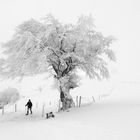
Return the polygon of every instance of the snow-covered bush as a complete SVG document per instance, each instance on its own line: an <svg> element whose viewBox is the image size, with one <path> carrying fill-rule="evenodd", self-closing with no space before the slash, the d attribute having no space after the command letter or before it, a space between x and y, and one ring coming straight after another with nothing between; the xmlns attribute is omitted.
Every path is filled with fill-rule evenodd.
<svg viewBox="0 0 140 140"><path fill-rule="evenodd" d="M5 105L10 103L14 103L19 99L20 95L17 89L13 88L9 88L5 89L5 90L0 92L0 105L1 107Z"/></svg>

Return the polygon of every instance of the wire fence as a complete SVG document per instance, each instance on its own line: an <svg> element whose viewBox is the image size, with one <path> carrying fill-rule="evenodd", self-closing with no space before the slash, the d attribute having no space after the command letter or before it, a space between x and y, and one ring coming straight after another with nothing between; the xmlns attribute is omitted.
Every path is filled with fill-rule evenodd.
<svg viewBox="0 0 140 140"><path fill-rule="evenodd" d="M34 102L33 100L33 112L39 112L40 114L40 116L44 117L47 111L48 112L52 111L55 112L59 112L59 111L62 106L62 104L60 100L49 100L51 101L43 102L36 101ZM2 115L10 113L22 112L26 113L27 111L27 107L26 109L25 105L27 101L27 99L22 99L17 102L18 103L6 105L0 108L1 113L0 114ZM82 105L89 104L95 102L95 98L93 96L91 97L75 96L74 98L73 96L74 103L74 107L81 107Z"/></svg>

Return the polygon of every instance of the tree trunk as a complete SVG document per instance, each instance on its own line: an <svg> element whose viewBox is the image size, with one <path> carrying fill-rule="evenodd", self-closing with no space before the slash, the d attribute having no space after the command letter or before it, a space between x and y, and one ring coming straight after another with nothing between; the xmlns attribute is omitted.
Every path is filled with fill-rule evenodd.
<svg viewBox="0 0 140 140"><path fill-rule="evenodd" d="M71 96L69 91L70 91L68 87L63 85L60 85L60 97L62 104L62 110L64 111L74 106L74 102L72 96Z"/></svg>

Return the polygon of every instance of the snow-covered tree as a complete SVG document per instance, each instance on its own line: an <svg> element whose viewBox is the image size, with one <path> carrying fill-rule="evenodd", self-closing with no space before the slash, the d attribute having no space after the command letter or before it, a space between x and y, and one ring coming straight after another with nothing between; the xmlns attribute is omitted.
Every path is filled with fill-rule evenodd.
<svg viewBox="0 0 140 140"><path fill-rule="evenodd" d="M13 88L10 88L10 87L6 89L5 90L0 92L0 106L2 106L6 105L10 103L15 103L20 97L20 95L17 89Z"/></svg>
<svg viewBox="0 0 140 140"><path fill-rule="evenodd" d="M115 57L114 52L110 49L110 45L115 39L111 36L104 37L101 33L96 31L94 26L92 16L81 16L78 20L76 24L62 24L56 19L52 16L48 15L41 21L39 21L32 19L23 23L17 27L15 33L10 41L9 41L2 46L4 50L5 58L0 60L0 72L1 76L6 77L13 77L11 78L27 76L44 73L50 72L57 81L57 85L59 89L61 96L64 92L65 108L72 106L73 100L70 94L69 90L78 87L79 78L77 74L77 70L79 69L83 71L91 78L95 78L100 79L109 77L109 73L107 68L107 64L104 58L105 54L111 60L115 61Z"/></svg>

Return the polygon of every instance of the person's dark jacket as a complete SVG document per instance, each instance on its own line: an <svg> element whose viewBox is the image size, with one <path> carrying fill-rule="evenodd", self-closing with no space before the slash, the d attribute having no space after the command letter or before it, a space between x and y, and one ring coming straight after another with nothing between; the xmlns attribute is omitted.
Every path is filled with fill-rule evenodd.
<svg viewBox="0 0 140 140"><path fill-rule="evenodd" d="M32 102L30 101L29 100L25 106L27 106L29 108L33 107L32 106Z"/></svg>

